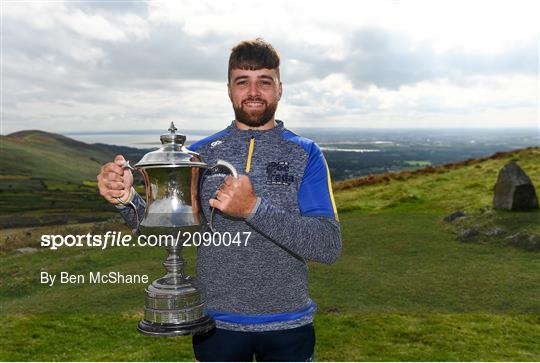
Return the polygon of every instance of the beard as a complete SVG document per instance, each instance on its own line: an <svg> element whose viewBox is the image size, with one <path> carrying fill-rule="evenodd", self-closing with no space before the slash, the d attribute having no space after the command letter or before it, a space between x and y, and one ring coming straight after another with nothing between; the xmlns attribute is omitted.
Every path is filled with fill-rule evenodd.
<svg viewBox="0 0 540 363"><path fill-rule="evenodd" d="M277 107L277 103L270 103L270 104L263 100L259 99L249 99L242 101L239 107L233 104L234 113L237 121L251 127L258 127L262 126L268 122L274 117ZM247 112L244 108L243 103L250 101L264 102L264 109L260 111L253 111Z"/></svg>

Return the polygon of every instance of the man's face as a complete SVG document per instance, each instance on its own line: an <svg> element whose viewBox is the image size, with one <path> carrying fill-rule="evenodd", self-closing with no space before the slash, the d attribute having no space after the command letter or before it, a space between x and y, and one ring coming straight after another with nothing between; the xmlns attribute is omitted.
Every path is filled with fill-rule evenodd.
<svg viewBox="0 0 540 363"><path fill-rule="evenodd" d="M232 69L228 86L228 92L234 109L236 120L250 127L259 127L274 119L275 112L282 93L282 86L276 69L245 70L239 69Z"/></svg>

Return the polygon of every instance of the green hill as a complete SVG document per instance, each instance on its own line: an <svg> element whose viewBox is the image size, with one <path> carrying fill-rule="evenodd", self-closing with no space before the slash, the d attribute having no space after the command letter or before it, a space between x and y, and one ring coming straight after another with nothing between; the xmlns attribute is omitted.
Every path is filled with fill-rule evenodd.
<svg viewBox="0 0 540 363"><path fill-rule="evenodd" d="M540 186L540 148L533 147L510 152L501 152L482 159L474 159L437 167L429 167L411 172L407 171L398 173L384 174L354 179L336 183L336 202L340 212L357 211L372 213L416 214L423 213L446 215L460 210L467 215L451 225L441 226L457 234L471 227L479 233L473 238L469 238L464 242L487 243L500 245L511 244L517 247L540 251L540 214L538 210L523 212L515 212L497 211L492 209L493 192L499 171L505 165L514 159L528 175L535 186ZM518 234L511 242L505 238ZM497 235L490 235L496 228L498 231Z"/></svg>
<svg viewBox="0 0 540 363"><path fill-rule="evenodd" d="M61 135L37 130L19 131L6 136L0 136L0 218L0 228L24 227L97 221L105 220L113 215L115 209L107 205L97 193L96 176L103 164L113 159L116 154L122 154L129 158L137 160L146 151L127 147L98 144L86 144Z"/></svg>
<svg viewBox="0 0 540 363"><path fill-rule="evenodd" d="M485 226L503 226L505 230L499 242L517 230L532 234L539 233L539 210L514 213L493 210L489 207L498 170L513 158L526 171L536 186L540 186L540 148L530 148L487 158L409 172L372 176L334 184L335 196L340 215L344 248L342 255L335 265L310 264L310 294L319 306L315 322L317 330L316 360L351 361L540 361L540 260L537 252L494 241L483 234ZM142 336L134 329L142 314L145 285L65 285L50 287L38 283L40 271L55 273L62 271L82 274L92 271L132 273L148 273L152 279L163 275L161 265L165 253L163 249L134 247L101 250L89 248L63 248L54 251L39 247L39 236L46 233L70 234L103 233L108 230L129 231L120 221L110 220L100 223L72 224L0 231L0 315L6 323L0 333L0 360L99 360L172 361L193 359L190 337L159 339ZM85 205L93 205L95 215L105 215L97 207L109 208L92 187L66 193L78 197L78 204L64 205L63 214L78 215ZM455 234L467 223L480 226L479 239L463 244ZM443 222L443 217L457 210L463 210L467 216L454 223ZM195 250L187 248L184 253L188 263L188 272L193 272ZM65 197L66 191L50 194L49 202ZM20 254L15 250L20 247L35 247L35 252ZM43 214L50 215L55 207L48 205Z"/></svg>
<svg viewBox="0 0 540 363"><path fill-rule="evenodd" d="M81 182L85 180L94 180L97 172L103 163L111 160L111 151L71 139L61 135L35 130L15 132L7 136L0 136L1 153L0 166L4 179L14 175L18 178L23 176L34 179L38 178L62 181Z"/></svg>
<svg viewBox="0 0 540 363"><path fill-rule="evenodd" d="M515 160L529 176L534 185L538 188L540 184L540 147L531 147L525 149L509 152L501 152L482 159L474 159L437 167L427 167L410 173L410 171L377 175L343 181L335 184L336 201L341 211L358 210L373 212L378 211L400 211L405 212L409 210L440 213L451 212L457 209L473 211L492 204L493 188L496 182L499 170L511 160Z"/></svg>

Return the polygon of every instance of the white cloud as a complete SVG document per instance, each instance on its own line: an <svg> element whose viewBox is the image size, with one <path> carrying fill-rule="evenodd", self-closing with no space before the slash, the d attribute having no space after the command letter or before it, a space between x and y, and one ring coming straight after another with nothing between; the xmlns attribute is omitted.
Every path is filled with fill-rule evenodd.
<svg viewBox="0 0 540 363"><path fill-rule="evenodd" d="M198 36L206 34L230 34L240 36L265 34L269 37L286 37L294 42L302 41L316 46L333 47L337 49L343 46L341 39L355 29L369 27L380 28L401 33L418 42L429 40L437 51L446 51L453 48L491 52L498 52L516 40L529 36L538 29L538 2L533 0L504 1L482 0L469 1L465 0L443 1L417 0L398 1L392 0L366 1L335 0L330 2L323 0L301 1L276 1L254 0L247 3L243 1L211 2L183 0L153 2L149 4L149 18L155 22L172 22L181 24L187 33Z"/></svg>
<svg viewBox="0 0 540 363"><path fill-rule="evenodd" d="M429 127L437 126L442 127L533 127L538 117L538 84L534 78L521 76L495 77L472 77L467 87L461 87L445 79L439 79L420 82L413 85L406 85L394 90L372 86L357 90L343 74L333 74L320 81L310 81L296 85L289 89L285 88L286 108L279 111L287 118L293 119L303 126L329 126L327 119L332 119L331 125L338 127L391 127L393 123L401 128L406 120L408 126ZM512 110L516 110L516 117L511 117ZM325 118L317 123L319 117ZM499 110L501 114L496 114L495 110ZM454 120L447 125L449 119Z"/></svg>
<svg viewBox="0 0 540 363"><path fill-rule="evenodd" d="M40 31L57 30L64 27L66 31L73 31L85 39L111 41L126 41L148 36L148 26L147 21L134 14L118 15L113 17L105 16L102 14L91 14L76 8L71 8L59 2L43 2L13 3L5 2L3 10L3 17L16 20Z"/></svg>
<svg viewBox="0 0 540 363"><path fill-rule="evenodd" d="M536 1L367 1L357 2L341 0L327 1L182 1L140 2L53 2L3 3L3 69L3 99L2 132L7 133L22 129L39 128L51 131L102 130L123 128L144 129L177 119L187 128L217 129L227 124L233 116L225 88L228 51L238 40L261 36L275 45L283 56L282 74L285 94L276 114L290 126L383 127L457 127L536 126L538 121L538 6Z"/></svg>

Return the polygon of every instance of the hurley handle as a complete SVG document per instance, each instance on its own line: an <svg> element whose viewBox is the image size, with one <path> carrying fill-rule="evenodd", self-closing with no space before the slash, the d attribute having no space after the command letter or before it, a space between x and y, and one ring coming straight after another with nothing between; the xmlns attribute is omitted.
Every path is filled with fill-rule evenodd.
<svg viewBox="0 0 540 363"><path fill-rule="evenodd" d="M215 165L210 168L214 169L220 166L224 167L224 168L228 169L232 176L236 179L238 179L238 173L234 166L230 163L224 160L220 159L218 159ZM212 207L208 224L211 231L215 232L214 228L213 227L213 216L215 211L215 207Z"/></svg>
<svg viewBox="0 0 540 363"><path fill-rule="evenodd" d="M123 205L130 205L134 210L136 217L137 223L137 227L132 231L136 234L139 230L140 224L139 216L136 205L131 201L127 202L118 197L115 198ZM131 165L129 161L130 160L125 160L122 165L122 169L127 169L133 172L138 171L137 169L132 166ZM130 194L134 192L133 185Z"/></svg>
<svg viewBox="0 0 540 363"><path fill-rule="evenodd" d="M218 159L216 163L211 169L218 168L216 167L222 166L229 170L231 174L234 178L238 179L238 173L234 166L230 163L224 160L220 159Z"/></svg>

